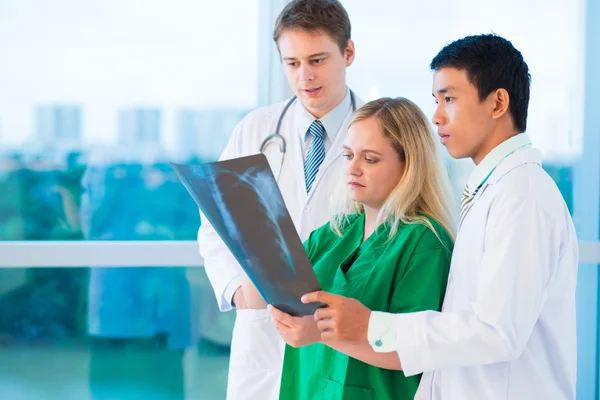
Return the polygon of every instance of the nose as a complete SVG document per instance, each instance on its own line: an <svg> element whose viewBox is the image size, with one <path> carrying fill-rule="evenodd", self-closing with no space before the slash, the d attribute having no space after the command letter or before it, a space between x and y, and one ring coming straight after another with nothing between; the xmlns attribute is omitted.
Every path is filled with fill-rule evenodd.
<svg viewBox="0 0 600 400"><path fill-rule="evenodd" d="M441 103L437 105L436 109L432 118L432 121L437 127L446 125L447 121L447 116L444 109L442 104Z"/></svg>
<svg viewBox="0 0 600 400"><path fill-rule="evenodd" d="M307 63L302 63L300 67L298 68L300 69L299 74L300 80L305 81L310 81L314 80L314 73L311 65Z"/></svg>
<svg viewBox="0 0 600 400"><path fill-rule="evenodd" d="M358 176L362 175L362 172L359 161L356 157L351 160L348 161L347 171L350 176Z"/></svg>

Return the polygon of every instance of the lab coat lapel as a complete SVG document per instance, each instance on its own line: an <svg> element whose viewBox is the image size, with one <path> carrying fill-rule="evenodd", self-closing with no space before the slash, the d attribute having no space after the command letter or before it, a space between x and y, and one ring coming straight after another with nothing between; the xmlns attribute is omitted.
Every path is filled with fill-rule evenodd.
<svg viewBox="0 0 600 400"><path fill-rule="evenodd" d="M483 185L479 190L464 213L464 215L458 226L459 231L464 223L469 213L476 205L477 201L483 194L488 186L492 185L505 175L514 169L524 164L533 163L538 163L541 167L541 153L536 149L527 148L518 150L508 156L497 166Z"/></svg>
<svg viewBox="0 0 600 400"><path fill-rule="evenodd" d="M302 150L303 143L301 142L300 137L297 133L296 115L294 113L294 118L290 118L290 120L285 127L285 132L289 133L286 138L289 143L294 145L289 145L287 149L292 165L293 171L296 176L296 182L298 182L298 194L303 204L306 204L308 197L305 188L306 188L306 184L304 172L304 158Z"/></svg>

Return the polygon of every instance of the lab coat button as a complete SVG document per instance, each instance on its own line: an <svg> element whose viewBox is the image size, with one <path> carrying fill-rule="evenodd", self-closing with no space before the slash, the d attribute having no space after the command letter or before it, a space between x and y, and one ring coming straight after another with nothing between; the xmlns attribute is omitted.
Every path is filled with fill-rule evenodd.
<svg viewBox="0 0 600 400"><path fill-rule="evenodd" d="M308 206L306 206L304 210L305 213L309 213L310 211L310 207Z"/></svg>
<svg viewBox="0 0 600 400"><path fill-rule="evenodd" d="M377 347L381 347L383 344L381 340L377 340L376 342L375 340L375 346Z"/></svg>

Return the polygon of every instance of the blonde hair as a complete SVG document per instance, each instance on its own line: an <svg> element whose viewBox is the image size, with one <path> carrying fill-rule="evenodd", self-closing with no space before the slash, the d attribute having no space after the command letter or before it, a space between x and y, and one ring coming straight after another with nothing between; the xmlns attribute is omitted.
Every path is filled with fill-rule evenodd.
<svg viewBox="0 0 600 400"><path fill-rule="evenodd" d="M441 239L438 233L428 218L435 220L454 238L454 222L451 210L451 198L448 177L442 165L430 125L426 117L420 108L408 99L400 97L398 98L383 98L369 102L356 111L349 126L359 121L374 118L379 124L385 136L391 143L404 163L404 171L400 180L388 196L379 212L377 224L387 222L390 226L390 239L395 235L400 224L425 224ZM330 226L338 235L342 236L342 227L347 225L349 215L363 212L363 205L352 200L347 185L343 184L338 190L333 217L330 222Z"/></svg>

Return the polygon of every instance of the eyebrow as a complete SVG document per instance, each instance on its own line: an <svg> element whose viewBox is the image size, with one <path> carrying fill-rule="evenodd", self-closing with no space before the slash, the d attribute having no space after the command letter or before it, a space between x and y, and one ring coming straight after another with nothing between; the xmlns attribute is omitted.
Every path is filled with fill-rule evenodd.
<svg viewBox="0 0 600 400"><path fill-rule="evenodd" d="M325 57L330 55L330 53L326 52L322 52L320 53L316 53L309 56L307 57L310 59L312 59L320 57ZM283 57L283 60L288 61L297 61L298 59L294 57Z"/></svg>
<svg viewBox="0 0 600 400"><path fill-rule="evenodd" d="M383 154L378 152L374 150L366 149L364 149L360 152L365 153L372 153L381 156L383 156ZM349 147L345 146L343 146L344 150L352 151Z"/></svg>
<svg viewBox="0 0 600 400"><path fill-rule="evenodd" d="M435 94L443 94L456 90L454 87L450 86L446 87L445 87L438 90L434 93L432 93L432 96L435 97Z"/></svg>

